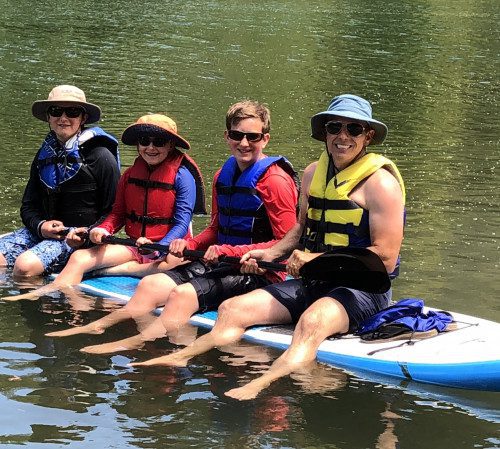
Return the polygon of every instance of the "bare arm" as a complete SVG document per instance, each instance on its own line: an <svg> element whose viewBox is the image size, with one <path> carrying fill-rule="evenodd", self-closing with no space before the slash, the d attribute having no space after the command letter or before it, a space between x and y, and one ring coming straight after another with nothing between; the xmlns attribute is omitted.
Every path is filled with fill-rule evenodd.
<svg viewBox="0 0 500 449"><path fill-rule="evenodd" d="M380 256L389 274L395 269L403 238L404 212L403 195L399 184L394 176L388 171L384 169L380 169L369 177L360 189L350 197L369 211L370 232L372 245L368 248Z"/></svg>

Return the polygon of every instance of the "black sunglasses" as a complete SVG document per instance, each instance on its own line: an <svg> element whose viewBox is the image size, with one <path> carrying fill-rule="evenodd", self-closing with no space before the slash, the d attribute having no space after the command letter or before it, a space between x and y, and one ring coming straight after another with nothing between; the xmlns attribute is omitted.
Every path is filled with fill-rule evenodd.
<svg viewBox="0 0 500 449"><path fill-rule="evenodd" d="M345 124L341 122L331 121L325 124L325 128L328 133L332 135L338 135L344 127L351 136L356 137L360 135L365 131L365 127L361 124L357 123L351 123Z"/></svg>
<svg viewBox="0 0 500 449"><path fill-rule="evenodd" d="M137 139L140 146L148 146L151 144L156 147L162 147L166 145L169 140L170 139L168 139L164 137L156 137L142 136Z"/></svg>
<svg viewBox="0 0 500 449"><path fill-rule="evenodd" d="M240 141L244 138L246 137L249 143L250 142L258 142L262 140L264 136L264 133L246 132L248 133L238 131L236 130L228 130L228 134L229 138L236 141Z"/></svg>
<svg viewBox="0 0 500 449"><path fill-rule="evenodd" d="M48 114L53 117L61 117L65 113L68 118L74 118L78 117L86 112L84 108L80 107L64 107L51 105L47 110Z"/></svg>

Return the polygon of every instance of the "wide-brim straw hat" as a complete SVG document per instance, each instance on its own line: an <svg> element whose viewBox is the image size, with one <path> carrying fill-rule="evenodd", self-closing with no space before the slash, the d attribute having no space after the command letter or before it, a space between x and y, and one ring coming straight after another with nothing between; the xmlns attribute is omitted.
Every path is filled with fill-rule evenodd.
<svg viewBox="0 0 500 449"><path fill-rule="evenodd" d="M350 94L344 94L334 97L329 105L327 110L316 114L311 119L311 136L316 139L321 141L325 141L326 135L325 124L336 117L342 117L367 122L376 133L370 142L370 145L375 144L381 144L386 138L388 130L385 124L372 118L372 107L368 101L358 96Z"/></svg>
<svg viewBox="0 0 500 449"><path fill-rule="evenodd" d="M53 88L49 94L48 99L35 101L32 105L32 113L34 117L46 122L48 121L47 110L49 106L61 103L69 103L73 105L78 105L84 108L88 116L86 122L87 123L92 123L100 121L101 110L97 105L87 102L85 94L82 90L75 86L69 85L60 85Z"/></svg>
<svg viewBox="0 0 500 449"><path fill-rule="evenodd" d="M176 147L180 147L189 151L190 147L190 143L178 134L176 122L166 115L158 114L149 114L141 117L133 124L127 127L123 133L121 139L124 144L129 145L136 145L140 136L160 136L174 139Z"/></svg>

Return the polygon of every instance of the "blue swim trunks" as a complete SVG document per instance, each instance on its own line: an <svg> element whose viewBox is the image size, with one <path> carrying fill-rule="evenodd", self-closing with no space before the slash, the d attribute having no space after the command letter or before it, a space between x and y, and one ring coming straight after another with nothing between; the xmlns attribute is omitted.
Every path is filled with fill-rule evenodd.
<svg viewBox="0 0 500 449"><path fill-rule="evenodd" d="M20 254L28 250L35 254L41 261L45 269L44 274L49 274L63 268L73 251L73 249L67 245L65 241L60 241L48 239L41 239L25 228L22 228L0 238L0 252L7 261L7 266L11 268L13 267L16 259Z"/></svg>

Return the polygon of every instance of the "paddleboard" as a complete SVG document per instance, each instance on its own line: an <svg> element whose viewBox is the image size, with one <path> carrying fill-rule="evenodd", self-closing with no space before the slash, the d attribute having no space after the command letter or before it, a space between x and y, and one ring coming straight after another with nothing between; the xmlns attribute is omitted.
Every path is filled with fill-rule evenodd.
<svg viewBox="0 0 500 449"><path fill-rule="evenodd" d="M325 340L319 347L317 360L354 373L370 373L412 381L465 389L500 391L500 324L471 316L452 312L457 328L425 339L381 340L374 342L364 342L358 337L350 335ZM80 284L81 290L104 297L109 297L125 303L134 292L140 279L131 277L119 276L111 277L89 278ZM285 350L291 343L293 326L258 326L247 330L243 336L246 340ZM212 328L217 317L217 312L207 312L194 315L191 319L192 324L206 328Z"/></svg>

